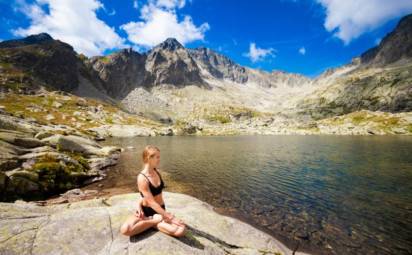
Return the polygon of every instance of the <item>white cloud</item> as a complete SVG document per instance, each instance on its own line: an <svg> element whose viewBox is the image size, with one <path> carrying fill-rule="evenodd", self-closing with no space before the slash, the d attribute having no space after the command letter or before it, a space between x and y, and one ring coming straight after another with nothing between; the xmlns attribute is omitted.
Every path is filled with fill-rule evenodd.
<svg viewBox="0 0 412 255"><path fill-rule="evenodd" d="M112 16L116 14L116 11L114 9L110 12L107 13L109 14L107 15Z"/></svg>
<svg viewBox="0 0 412 255"><path fill-rule="evenodd" d="M133 8L138 9L138 2L139 1L135 0L133 2Z"/></svg>
<svg viewBox="0 0 412 255"><path fill-rule="evenodd" d="M88 56L101 55L107 49L119 48L125 46L124 41L114 30L96 16L96 11L105 6L97 0L72 0L68 1L54 0L38 0L32 4L28 4L23 0L18 0L18 5L17 9L27 15L31 21L29 27L25 28L18 28L12 31L15 35L22 36L44 32L48 33L54 38L63 41L72 45L77 52L82 53ZM47 5L49 12L43 10Z"/></svg>
<svg viewBox="0 0 412 255"><path fill-rule="evenodd" d="M111 9L113 10L109 12L102 3L101 6L106 13L110 16L112 16L116 14L116 13L115 9Z"/></svg>
<svg viewBox="0 0 412 255"><path fill-rule="evenodd" d="M301 47L298 51L299 51L299 54L304 55L306 54L306 50L305 47Z"/></svg>
<svg viewBox="0 0 412 255"><path fill-rule="evenodd" d="M183 8L185 5L185 0L158 0L156 1L150 1L154 4L159 7L163 7L168 9Z"/></svg>
<svg viewBox="0 0 412 255"><path fill-rule="evenodd" d="M375 29L391 19L410 13L412 10L412 0L361 0L317 0L326 10L326 19L324 25L327 30L334 33L334 35L342 40L345 44L349 44L354 39L358 37L365 32Z"/></svg>
<svg viewBox="0 0 412 255"><path fill-rule="evenodd" d="M149 0L149 2L141 8L140 12L142 21L136 22L130 22L122 25L119 27L127 32L128 36L128 40L139 46L146 47L151 47L160 43L169 37L173 37L183 44L198 40L204 40L205 32L210 29L209 24L208 23L204 23L197 27L190 16L184 16L183 20L179 21L176 10L185 7L185 0Z"/></svg>
<svg viewBox="0 0 412 255"><path fill-rule="evenodd" d="M260 61L262 61L265 57L270 56L274 56L274 54L275 50L272 48L265 49L256 47L256 44L254 43L250 43L249 52L242 54L247 57L254 63Z"/></svg>

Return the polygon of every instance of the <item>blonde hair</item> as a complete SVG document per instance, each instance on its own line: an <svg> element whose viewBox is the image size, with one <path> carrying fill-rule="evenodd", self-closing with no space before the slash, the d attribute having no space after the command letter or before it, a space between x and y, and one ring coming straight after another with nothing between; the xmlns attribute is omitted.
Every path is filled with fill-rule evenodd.
<svg viewBox="0 0 412 255"><path fill-rule="evenodd" d="M148 160L154 156L157 150L159 153L160 151L161 150L157 147L153 145L146 145L144 149L142 155L143 164L148 163Z"/></svg>

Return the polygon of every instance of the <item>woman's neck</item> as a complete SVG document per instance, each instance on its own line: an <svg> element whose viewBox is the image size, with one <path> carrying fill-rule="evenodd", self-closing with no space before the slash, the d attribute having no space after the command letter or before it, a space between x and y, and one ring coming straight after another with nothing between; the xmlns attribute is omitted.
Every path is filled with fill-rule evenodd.
<svg viewBox="0 0 412 255"><path fill-rule="evenodd" d="M151 175L153 174L155 170L154 171L155 167L149 168L151 167L146 167L142 170L145 172Z"/></svg>

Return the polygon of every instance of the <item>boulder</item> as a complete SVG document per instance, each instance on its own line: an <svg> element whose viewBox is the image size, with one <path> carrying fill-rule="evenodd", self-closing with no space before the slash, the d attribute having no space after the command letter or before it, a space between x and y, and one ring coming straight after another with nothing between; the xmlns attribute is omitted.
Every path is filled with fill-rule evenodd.
<svg viewBox="0 0 412 255"><path fill-rule="evenodd" d="M111 154L117 151L120 151L120 148L113 146L109 146L103 147L94 140L74 135L66 135L68 136L60 135L55 135L42 139L42 141L47 142L54 147L58 148L60 150L65 151L78 152L83 154L87 156L90 155L95 155L106 156Z"/></svg>
<svg viewBox="0 0 412 255"><path fill-rule="evenodd" d="M10 189L14 190L14 193L18 195L26 195L30 193L35 193L40 192L40 185L36 182L24 177L17 175L13 175L9 177L10 179L9 184L8 182L7 187L10 191Z"/></svg>
<svg viewBox="0 0 412 255"><path fill-rule="evenodd" d="M35 135L35 138L40 139L40 140L51 136L53 135L52 133L44 131L42 131L38 133Z"/></svg>
<svg viewBox="0 0 412 255"><path fill-rule="evenodd" d="M11 144L22 147L27 148L31 148L41 146L45 145L43 144L45 143L40 140L35 138L30 137L26 134L14 131L4 130L0 130L0 140L2 140Z"/></svg>
<svg viewBox="0 0 412 255"><path fill-rule="evenodd" d="M184 194L164 192L166 209L185 222L187 227L186 235L178 238L170 236L153 228L131 237L120 234L120 227L133 212L140 197L135 193L116 195L109 198L98 198L69 203L40 206L35 203L19 200L14 203L0 203L0 230L2 234L0 238L0 254L18 255L33 254L103 254L165 254L169 255L178 254L293 254L290 250L276 239L246 223L230 217L221 215L214 211L212 206L200 200ZM299 251L294 254L304 254Z"/></svg>
<svg viewBox="0 0 412 255"><path fill-rule="evenodd" d="M123 125L114 124L110 125L104 125L97 127L88 129L91 131L96 133L101 137L126 137L147 136L153 136L155 135L154 131L151 130L151 128L137 126L135 125Z"/></svg>

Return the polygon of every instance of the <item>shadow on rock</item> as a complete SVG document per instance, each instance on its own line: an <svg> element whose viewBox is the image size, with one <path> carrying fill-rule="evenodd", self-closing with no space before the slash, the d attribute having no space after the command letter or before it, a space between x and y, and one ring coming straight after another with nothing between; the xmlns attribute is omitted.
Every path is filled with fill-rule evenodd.
<svg viewBox="0 0 412 255"><path fill-rule="evenodd" d="M201 249L203 250L206 247L195 237L201 237L207 239L212 242L220 245L226 248L234 249L237 248L243 248L236 245L230 244L210 234L200 230L196 229L190 225L186 224L187 230L186 235L182 237L174 237L175 239L180 241L185 244L194 248ZM136 235L130 237L130 242L138 242L155 234L158 230L154 228L149 228L143 232Z"/></svg>

